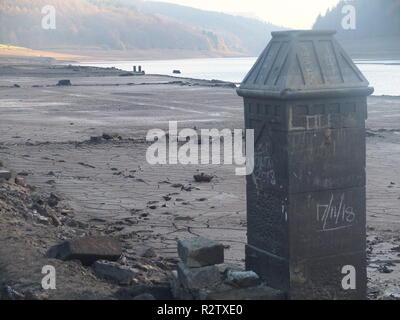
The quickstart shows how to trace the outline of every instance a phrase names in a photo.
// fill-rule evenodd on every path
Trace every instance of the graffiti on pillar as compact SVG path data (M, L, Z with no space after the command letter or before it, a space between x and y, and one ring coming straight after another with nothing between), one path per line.
M273 160L272 159L272 146L270 141L271 140L263 136L256 145L255 150L254 165L254 169L252 177L257 190L260 191L263 185L270 185L274 186L277 184L276 177Z
M317 114L311 115L305 114L305 110L304 106L293 106L289 110L289 131L299 130L303 131L304 130L316 130L330 128L332 127L332 120L330 114ZM300 109L299 107L304 107Z
M354 221L356 217L356 215L353 208L345 203L345 194L343 194L339 197L335 197L332 193L329 203L317 204L317 221L320 226L319 230L320 232L337 230L352 227Z

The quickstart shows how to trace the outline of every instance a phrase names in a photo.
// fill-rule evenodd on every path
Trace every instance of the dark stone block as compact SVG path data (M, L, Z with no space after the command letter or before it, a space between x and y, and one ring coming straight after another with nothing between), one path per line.
M65 80L59 80L57 84L57 86L71 86L71 81L67 79Z
M117 261L122 254L122 249L120 243L116 240L109 237L97 236L89 236L66 241L58 245L51 247L47 253L47 257L63 260L77 260L81 261L83 265L90 265L99 260Z
M220 264L224 262L224 249L223 245L214 241L201 237L195 237L197 238L186 239L178 241L178 252L179 256L183 262L186 266L191 268L195 268Z

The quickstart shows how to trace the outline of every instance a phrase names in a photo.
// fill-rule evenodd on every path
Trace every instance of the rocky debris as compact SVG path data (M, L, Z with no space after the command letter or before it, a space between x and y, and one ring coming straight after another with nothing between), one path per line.
M0 300L23 300L25 299L25 295L17 291L10 286L6 285L0 289Z
M175 269L172 273L171 284L171 290L172 294L175 299L184 300L193 300L196 298L195 297L190 291L183 287L183 286L179 280L178 275L178 273Z
M214 177L214 176L203 173L198 174L194 175L194 180L197 182L211 182Z
M172 271L171 284L171 290L174 298L182 300L281 300L286 298L284 293L278 290L271 288L264 284L256 273L252 271L246 271L227 269L223 270L215 265L224 263L224 247L220 244L202 237L178 241L178 252L182 262L177 263L177 271ZM190 267L188 263L192 266L197 267Z
M121 265L119 263L104 261L96 261L93 265L93 269L96 275L102 278L113 281L120 285L130 285L138 271L137 269L134 269L127 266Z
M218 267L214 266L209 266L197 268L190 268L182 263L178 263L177 267L178 273L178 278L183 287L187 289L192 292L195 292L205 288L211 288L217 285L222 281L222 277Z
M142 257L149 258L153 258L157 257L157 255L154 249L152 248L148 248L147 251L146 249L142 255Z
M42 218L42 219L39 219L42 224L44 220L45 222L46 220L44 218L47 218L51 220L52 224L56 226L60 226L62 224L60 220L53 209L48 207L46 203L39 197L33 195L32 200L33 200L33 204L31 208L33 212L33 215L39 214Z
M102 135L102 139L107 140L122 140L122 136L117 133L103 133Z
M92 143L101 143L103 138L101 137L103 136L91 136L89 142Z
M7 180L11 179L11 172L8 170L4 169L0 169L0 180Z
M207 239L203 237L195 237L197 238L186 239L178 241L178 253L180 258L185 265L190 268L195 268L208 266L220 264L224 262L224 249L223 245L211 240Z
M59 239L74 239L66 242L82 241L80 237L86 237L90 234L89 225L71 218L75 214L62 201L61 196L55 193L42 193L30 186L21 186L15 182L15 178L0 184L0 223L3 234L16 239L27 251L33 252L46 262L43 248L50 248L53 243L58 243ZM172 299L170 288L167 284L169 274L175 263L161 258L153 259L151 250L146 254L149 258L143 257L131 248L132 244L128 242L121 242L126 250L126 255L112 267L112 271L120 271L125 266L129 269L137 271L132 283L136 286L145 285L147 289L143 291L132 291L128 299L132 299L141 294L150 294L157 299ZM115 292L115 285L126 286L124 279L114 275L109 277L110 281L103 281L98 272L99 278L94 276L94 268L85 269L80 261L87 265L94 260L107 263L105 259L93 258L93 255L101 254L104 258L105 252L77 250L68 246L64 247L60 244L57 248L51 248L52 257L56 256L60 258L78 260L69 262L55 261L49 263L58 266L56 270L63 270L58 276L63 281L75 277L64 270L78 269L83 288L70 288L73 293L87 289L88 295L93 290L103 289L101 297L116 299L120 297ZM30 294L31 286L21 285L25 281L12 278L13 275L4 274L2 279L4 285L9 284L8 288L0 286L0 299L33 299L37 300L46 299L41 293L48 294L42 291L40 284L32 289L34 294ZM113 223L122 225L137 223L135 218L126 218ZM62 224L56 228L48 213L56 215ZM119 252L112 257L116 259L120 257L122 249L118 248ZM58 296L56 292L50 291L48 297ZM101 220L97 225L101 227L101 223L110 223L110 221L98 219ZM81 257L73 256L73 250L82 255ZM97 240L93 242L97 247L101 241ZM102 227L95 232L103 232ZM10 259L10 257L3 256L3 259ZM27 255L26 262L31 258ZM84 262L90 258L91 262ZM160 287L159 293L156 288ZM155 286L154 290L149 288Z
M393 270L389 268L388 269L388 265L382 265L378 267L378 271L381 273L383 273L388 274L393 272Z
M398 246L391 248L391 251L398 252L400 253L400 246Z
M0 184L0 197L1 207L6 210L14 213L22 217L26 220L30 220L41 224L52 225L57 227L63 225L63 218L61 212L64 208L57 205L51 208L46 199L54 198L54 195L49 197L44 194L31 193L37 189L27 184L24 177L17 176L15 179L10 180L6 183Z
M57 86L71 86L71 81L67 79L63 80L59 80L57 84Z
M239 271L227 270L226 273L226 281L231 284L235 285L242 288L252 287L257 286L261 284L261 281L259 277L255 272L251 271Z
M61 243L50 248L47 253L47 257L63 260L77 260L81 261L83 265L92 265L95 261L100 260L117 261L122 254L122 248L120 242L114 239L106 236L86 236L88 237L77 238L72 240L68 240Z
M61 201L61 197L58 195L54 193L50 193L50 195L48 199L47 200L48 205L51 207L56 207L59 203Z
M16 182L14 183L20 186L25 187L27 186L26 179L25 177L21 176L16 176L18 177L15 177L14 181Z
M179 183L174 183L176 184L172 184L171 187L176 188L182 188L185 186L183 184Z
M171 286L174 297L178 299L187 300L198 299L202 290L211 290L221 285L223 277L219 269L213 262L218 264L223 263L224 257L223 246L211 240L201 237L197 238L178 240L178 254L182 261L177 264L177 272L173 274Z

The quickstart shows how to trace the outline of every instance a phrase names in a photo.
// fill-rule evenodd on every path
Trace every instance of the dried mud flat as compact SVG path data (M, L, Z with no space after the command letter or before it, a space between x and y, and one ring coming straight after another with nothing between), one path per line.
M234 166L187 166L179 165L151 166L146 162L145 156L148 145L142 141L149 129L168 127L168 121L179 121L179 128L243 128L243 112L242 101L229 84L153 75L143 76L119 76L125 72L113 69L81 68L62 66L15 65L0 67L0 158L9 169L23 177L42 194L57 193L64 199L60 202L70 209L72 222L57 227L44 225L7 210L1 210L1 242L9 244L0 248L0 268L9 270L0 277L0 282L28 287L37 285L41 276L38 267L46 263L42 257L48 247L74 235L103 233L121 239L128 261L143 265L137 283L149 286L166 286L169 272L177 259L176 240L197 235L220 241L226 246L226 263L243 266L244 246L246 242L245 179L234 175ZM369 298L374 299L400 299L399 275L400 271L400 167L400 97L370 97L369 102L369 113L367 137L368 212ZM119 287L97 278L87 269L74 262L58 264L67 274L58 283L69 282L54 293L49 293L49 298L120 298ZM214 179L209 183L196 183L192 177L199 171L214 175ZM119 139L89 139L106 133L118 133ZM55 86L60 79L71 79L72 86ZM6 188L26 188L10 184ZM36 263L36 267L27 268L28 263Z

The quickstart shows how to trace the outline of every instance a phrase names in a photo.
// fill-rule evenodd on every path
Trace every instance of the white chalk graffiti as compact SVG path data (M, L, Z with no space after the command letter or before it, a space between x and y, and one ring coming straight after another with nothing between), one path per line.
M334 196L332 193L329 204L317 204L317 222L321 223L321 227L320 232L337 230L351 227L354 221L356 216L352 207L346 205L344 201L345 194L341 195L339 203L335 202Z
M277 184L273 161L270 152L271 147L268 142L265 142L257 144L255 154L255 159L253 175L253 181L258 189L260 185L267 183L273 186Z

